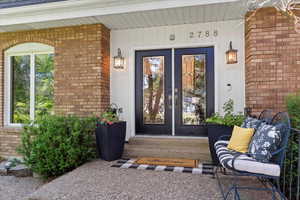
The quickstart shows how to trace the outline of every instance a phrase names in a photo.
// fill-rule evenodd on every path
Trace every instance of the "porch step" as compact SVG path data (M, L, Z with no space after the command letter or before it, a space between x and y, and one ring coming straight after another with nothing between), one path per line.
M128 144L125 145L124 158L150 157L176 158L194 159L198 159L202 162L208 162L211 160L209 151L208 140L205 138L188 139L176 138L162 138L134 137L130 138Z

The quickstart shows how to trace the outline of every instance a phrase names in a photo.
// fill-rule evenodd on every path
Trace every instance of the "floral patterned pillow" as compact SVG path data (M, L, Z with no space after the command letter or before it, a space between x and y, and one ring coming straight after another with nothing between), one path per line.
M262 123L258 128L255 133L249 146L249 153L252 154L257 154L255 155L251 155L253 158L261 162L266 162L270 161L273 152L274 152L280 148L281 141L282 139L281 134L282 130L282 126L281 124L277 125L269 125L265 123Z
M244 121L242 125L240 126L243 128L254 128L256 131L257 129L262 122L262 121L255 118L249 117L247 117Z

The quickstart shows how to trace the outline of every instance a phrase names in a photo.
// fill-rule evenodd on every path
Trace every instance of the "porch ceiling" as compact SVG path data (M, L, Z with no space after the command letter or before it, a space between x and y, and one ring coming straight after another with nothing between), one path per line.
M246 10L245 1L241 0L206 0L205 3L195 5L189 4L178 6L165 4L159 8L152 6L143 8L140 4L133 4L132 0L127 12L125 7L116 6L99 8L100 13L96 12L88 14L90 8L81 6L79 10L63 8L59 9L58 8L49 15L48 11L42 12L37 12L30 14L26 13L17 13L6 10L0 10L0 32L9 32L23 30L41 29L46 28L67 26L74 25L102 23L112 30L121 29L126 29L150 27L161 26L207 22L231 20L240 19L244 18ZM170 3L168 0L156 0L151 2L153 5L159 2ZM143 6L147 6L148 0L143 0ZM135 6L140 6L140 9L134 9ZM84 15L83 13L88 13Z

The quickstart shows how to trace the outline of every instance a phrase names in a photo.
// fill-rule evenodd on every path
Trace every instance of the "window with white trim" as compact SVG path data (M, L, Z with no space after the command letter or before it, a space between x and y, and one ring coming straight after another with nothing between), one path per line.
M26 124L42 116L53 112L54 72L54 48L47 45L36 43L26 43L24 44L18 45L6 51L5 56L5 67L6 71L5 76L5 121L6 125L19 125Z

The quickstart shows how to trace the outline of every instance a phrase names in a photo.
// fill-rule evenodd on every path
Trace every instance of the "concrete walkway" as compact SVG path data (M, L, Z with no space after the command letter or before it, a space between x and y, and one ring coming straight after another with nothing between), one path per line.
M123 169L110 167L112 163L99 160L86 164L71 172L43 186L31 195L29 199L34 200L213 200L222 199L215 179L207 175L196 175L184 173L168 172L162 172L132 169ZM245 193L246 195L244 199L269 199L265 196L258 193L254 196L250 193Z

